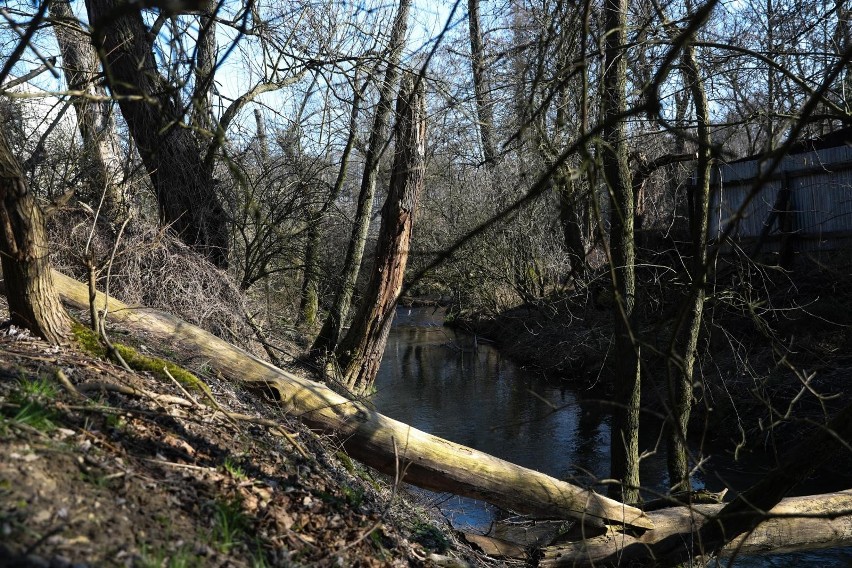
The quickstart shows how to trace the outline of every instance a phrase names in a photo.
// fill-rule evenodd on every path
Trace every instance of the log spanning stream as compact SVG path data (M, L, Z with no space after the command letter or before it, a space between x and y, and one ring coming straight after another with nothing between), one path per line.
M444 312L431 308L398 308L376 384L377 392L372 400L379 412L425 431L562 479L583 485L608 475L610 433L610 416L603 406L569 386L548 380L509 361L494 347L471 336L442 326ZM750 485L773 465L765 457L735 464L727 455L712 455L708 463L708 472L695 478L696 486L718 491L730 484L735 491ZM490 505L470 499L427 493L457 529L485 533L494 521L504 518L505 514ZM852 548L762 556L738 557L734 565L752 567L779 566L803 566L846 567L852 565ZM667 485L664 443L657 452L642 461L642 481L652 491L664 490ZM641 450L653 450L657 444L658 428L650 427L642 435ZM816 485L801 488L802 493L838 489L818 480ZM605 487L595 485L594 489L605 493Z
M824 547L852 547L852 489L782 499L795 486L804 491L818 487L802 486L813 466L828 462L845 449L844 440L852 439L852 405L843 409L823 428L808 433L806 442L787 452L788 468L760 475L762 480L727 505L697 505L690 507L669 507L647 512L609 498L593 490L437 436L378 412L372 405L345 398L323 384L275 366L175 316L154 309L130 306L109 298L111 317L131 332L145 332L153 338L196 353L226 379L262 396L257 402L294 417L316 432L333 435L350 456L381 472L396 473L402 459L408 482L423 488L484 500L506 509L549 519L580 521L583 533L548 547L551 539L536 542L539 567L594 566L659 560L671 566L708 551L718 551L720 555L761 554L767 551L794 551ZM85 285L54 271L53 279L64 301L83 310L89 305L89 292ZM824 555L804 555L781 559L781 565L847 566L849 550L837 549ZM497 403L494 397L467 396L453 414L475 429L491 428L480 423L474 414ZM511 423L520 426L558 415L582 403L566 404L561 409L529 387L532 378L519 375L507 386L526 385L525 392L546 405L546 415ZM493 539L476 535L473 539L504 554L506 547ZM533 456L557 452L548 437ZM463 367L447 384L473 376ZM452 344L454 350L465 352L464 344ZM482 384L501 384L494 376ZM98 292L97 304L108 301ZM560 391L560 399L567 400L567 392ZM843 474L843 484L848 484L848 472ZM523 446L533 442L520 437ZM415 409L425 406L415 399ZM274 420L268 427L280 429ZM504 419L497 427L507 427Z

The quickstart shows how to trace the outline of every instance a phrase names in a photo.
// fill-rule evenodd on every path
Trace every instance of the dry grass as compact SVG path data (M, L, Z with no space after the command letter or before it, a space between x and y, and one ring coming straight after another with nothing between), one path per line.
M86 278L86 251L90 250L98 270L98 287L127 303L144 305L172 313L221 337L254 351L253 332L245 322L245 314L253 312L248 299L227 271L221 270L195 253L175 236L143 219L134 220L122 235L112 265L108 267L118 230L101 221L93 233L91 215L81 209L67 209L55 215L49 222L50 239L53 249L52 262L56 268L81 280Z

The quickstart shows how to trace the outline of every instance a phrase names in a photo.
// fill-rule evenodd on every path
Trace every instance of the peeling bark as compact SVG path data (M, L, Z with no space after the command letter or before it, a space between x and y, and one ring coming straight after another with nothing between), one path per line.
M705 549L700 541L700 528L721 511L724 505L696 505L692 507L671 508L648 513L649 518L653 520L655 528L638 536L611 532L601 536L595 536L580 542L569 543L545 548L538 566L543 568L558 567L583 567L615 565L627 566L636 565L672 566L680 562L664 554L664 544L674 543L687 552L691 547L686 543L694 543L694 549L684 556L695 558L712 551L712 547ZM720 556L778 553L852 545L852 490L837 493L787 498L774 507L752 531L742 534L724 546L720 552Z
M346 319L349 313L362 261L368 235L378 173L379 160L387 139L388 122L393 102L393 94L399 75L399 66L404 45L412 0L400 0L399 8L395 18L388 47L387 64L383 81L380 87L379 100L370 135L364 166L355 219L344 262L342 281L341 285L321 330L311 349L321 353L334 351L340 341Z
M365 392L371 387L378 371L402 287L407 262L416 206L424 183L426 150L425 95L422 80L409 74L404 80L399 94L396 112L397 119L395 131L396 149L388 195L382 210L382 219L373 272L363 300L350 329L340 346L337 358L343 371L343 381L353 392Z

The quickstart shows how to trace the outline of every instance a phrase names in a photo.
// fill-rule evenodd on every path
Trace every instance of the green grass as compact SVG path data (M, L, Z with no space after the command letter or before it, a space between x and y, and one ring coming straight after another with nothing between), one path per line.
M228 473L235 479L241 480L247 478L246 474L244 470L237 462L229 456L226 457L222 466L224 470Z
M56 397L58 390L53 383L43 378L29 379L25 378L18 381L19 388L10 395L9 400L14 407L5 409L2 414L12 423L29 426L43 432L51 431L55 428L56 413L45 404Z
M54 417L53 412L36 401L29 401L22 406L14 415L10 417L12 422L29 426L43 432L47 432L53 430L56 426L54 422Z
M34 379L26 378L19 381L19 391L25 398L44 399L54 399L58 393L58 389L54 381L39 377Z
M413 523L412 530L413 540L428 549L441 553L445 552L449 549L450 543L444 535L438 528L431 524L418 519Z
M160 546L153 550L149 548L147 544L142 544L140 554L138 559L133 565L142 568L188 568L200 565L196 556L189 550L185 546L170 554Z
M235 498L230 500L213 502L213 510L214 526L211 536L212 544L222 552L226 553L244 541L249 527L249 520L243 510L241 499Z
M349 506L355 508L359 507L363 503L365 496L364 491L358 487L354 488L350 487L346 484L342 484L340 487L341 492Z
M111 429L119 431L123 431L127 425L127 421L122 415L110 413L105 415L105 421L107 426Z

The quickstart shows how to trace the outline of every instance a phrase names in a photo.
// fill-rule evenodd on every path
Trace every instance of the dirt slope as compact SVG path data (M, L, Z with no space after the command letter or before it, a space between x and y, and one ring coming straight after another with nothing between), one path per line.
M215 404L206 394L189 392L146 373L130 372L71 347L53 348L12 328L0 336L0 506L0 566L399 566L460 565L484 562L458 546L451 531L409 502L384 479L377 478L298 424L252 397L212 378L207 378ZM229 412L270 419L286 426L283 433L261 423L228 419L214 404ZM153 393L175 397L168 402L154 398ZM73 394L73 387L85 392L85 397ZM133 396L114 391L134 389ZM61 375L71 383L62 386Z

